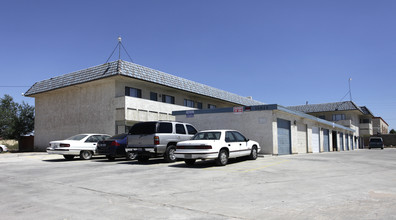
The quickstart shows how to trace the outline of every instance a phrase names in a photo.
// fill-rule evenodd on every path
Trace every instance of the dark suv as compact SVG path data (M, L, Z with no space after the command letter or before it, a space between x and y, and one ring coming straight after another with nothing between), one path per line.
M370 137L369 142L369 149L374 148L379 148L383 149L384 147L383 139L380 137Z
M180 122L162 121L153 121L151 122L143 122L135 124L130 130L128 136L127 142L127 146L125 149L127 153L137 154L137 158L139 162L143 162L147 161L151 157L164 157L165 161L170 162L176 161L176 156L175 158L174 152L176 149L176 143L180 141L190 140L192 136L197 133L197 130L190 124Z

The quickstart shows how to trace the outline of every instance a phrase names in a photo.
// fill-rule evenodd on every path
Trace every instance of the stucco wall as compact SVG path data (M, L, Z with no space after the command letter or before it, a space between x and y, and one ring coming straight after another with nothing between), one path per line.
M265 153L272 154L273 139L272 130L272 111L251 111L253 112L237 113L230 112L226 113L200 114L193 115L195 117L188 118L184 115L177 115L175 120L190 123L195 126L198 130L219 129L234 129L239 131L243 134L248 138L255 141L259 142L261 149L261 153Z
M79 133L104 133L112 135L115 133L115 110L113 101L115 96L115 88L114 80L110 79L103 79L81 85L73 86L35 95L35 110L36 114L35 123L35 141L34 143L36 151L44 151L48 145L48 141L63 139Z

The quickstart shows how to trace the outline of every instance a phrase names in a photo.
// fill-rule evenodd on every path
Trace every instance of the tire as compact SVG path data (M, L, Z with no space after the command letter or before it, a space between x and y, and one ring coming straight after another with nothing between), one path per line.
M190 166L195 164L196 160L197 159L185 159L185 163Z
M116 158L110 155L108 155L106 156L109 161L114 161L115 159Z
M63 157L67 160L73 160L74 159L74 155L63 155Z
M165 161L169 163L175 162L177 159L174 153L176 151L176 147L173 145L169 145L164 156Z
M0 153L4 152L3 151L3 148L1 146L0 148Z
M91 159L93 154L91 153L93 152L89 151L84 150L86 151L81 151L80 156L80 158L85 160L89 160Z
M129 160L135 160L137 158L137 154L136 153L128 152L126 154L126 159Z
M221 149L219 153L218 157L215 161L217 165L221 166L225 166L228 162L228 154L226 149Z
M149 159L149 157L145 156L137 156L138 161L141 163L146 163Z
M253 146L250 154L249 157L250 160L256 160L257 159L258 153L257 146Z

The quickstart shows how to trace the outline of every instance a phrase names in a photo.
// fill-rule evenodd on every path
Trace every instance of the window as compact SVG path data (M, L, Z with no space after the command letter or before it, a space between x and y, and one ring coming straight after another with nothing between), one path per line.
M228 132L230 131L226 132L225 137L225 141L228 142L235 142L236 140L233 134L231 133L233 132Z
M171 104L175 104L175 98L173 96L165 95L163 93L162 98L162 102L168 103Z
M216 105L208 104L208 109L215 109L216 107Z
M246 140L246 139L243 135L238 132L231 132L233 133L235 137L237 142L245 142Z
M194 127L190 125L186 125L188 133L188 134L192 134L193 135L197 133L197 131Z
M190 107L194 108L194 101L186 99L184 99L184 106Z
M142 97L141 89L138 89L129 87L125 87L125 95L128 96L140 98Z
M186 131L183 124L176 124L176 133L179 134L186 134Z
M221 133L219 132L199 132L201 133L197 133L192 139L193 140L219 140L221 135Z
M158 94L154 92L150 92L150 100L157 101L158 101Z
M172 123L161 123L163 122L159 123L158 130L157 128L157 133L172 133Z
M360 119L360 123L367 124L365 123L370 123L370 119Z
M197 107L198 109L202 109L202 105L203 106L201 102L197 102Z
M325 119L325 115L322 115L318 116L318 118L326 120Z
M335 114L332 116L332 120L334 121L345 120L345 114Z

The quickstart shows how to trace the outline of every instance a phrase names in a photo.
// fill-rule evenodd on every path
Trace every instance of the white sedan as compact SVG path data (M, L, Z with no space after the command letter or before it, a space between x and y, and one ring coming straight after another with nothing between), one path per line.
M8 148L4 145L0 145L0 153L5 152L9 151L8 150Z
M187 165L193 165L197 159L215 159L217 165L223 166L227 164L229 158L233 158L247 156L253 160L257 159L258 152L260 151L260 147L258 143L244 137L240 132L233 130L208 130L206 131L202 131L196 134L191 140L187 141L178 142L176 148L175 154L176 158L183 159Z
M58 154L63 155L66 160L72 160L76 156L80 156L81 159L87 160L92 158L96 151L97 147L97 142L107 139L112 136L105 134L79 134L68 138L64 140L55 141L51 141L46 151L50 154Z

